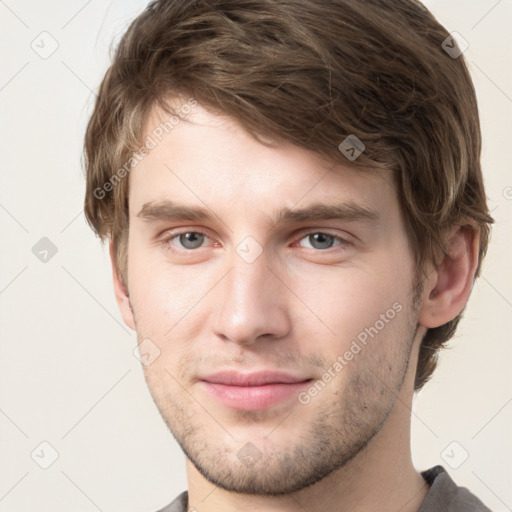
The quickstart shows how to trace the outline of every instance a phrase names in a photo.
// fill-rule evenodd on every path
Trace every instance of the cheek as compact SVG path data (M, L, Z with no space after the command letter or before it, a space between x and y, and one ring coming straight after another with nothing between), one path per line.
M342 349L345 344L349 344L359 333L372 326L385 315L385 320L395 316L394 304L405 304L410 286L408 273L400 270L400 266L383 255L378 262L336 269L318 267L317 272L307 272L299 276L297 272L291 279L296 282L293 289L308 308L301 307L302 313L297 317L308 324L308 331L333 340L336 350Z
M197 328L198 322L194 315L194 309L213 286L212 277L206 266L200 269L196 266L181 266L171 265L162 258L155 258L154 251L132 251L128 260L130 295L139 334L157 340L166 340L166 343L174 338L183 340L190 339L191 331Z

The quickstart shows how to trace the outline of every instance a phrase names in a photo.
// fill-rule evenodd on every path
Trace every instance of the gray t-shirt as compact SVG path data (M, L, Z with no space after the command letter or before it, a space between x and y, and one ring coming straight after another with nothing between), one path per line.
M430 486L430 489L418 512L491 512L480 500L465 488L457 486L443 467L438 465L421 473L423 477ZM188 500L188 494L185 490L171 504L157 512L187 512Z

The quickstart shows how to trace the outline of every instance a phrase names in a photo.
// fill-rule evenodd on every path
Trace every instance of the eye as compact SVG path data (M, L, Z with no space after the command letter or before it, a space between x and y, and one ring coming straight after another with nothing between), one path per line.
M201 247L203 243L207 237L204 233L196 232L185 232L183 233L175 234L172 236L167 238L163 243L172 245L174 240L176 240L180 243L177 245L182 247L181 248L188 250L192 250Z
M172 234L164 239L162 243L167 249L182 250L188 251L198 249L209 239L205 233L193 231ZM320 251L325 251L337 246L347 246L351 243L340 237L321 232L312 232L307 234L299 241L298 246Z
M319 250L324 250L329 249L336 245L345 245L349 243L345 240L339 237L320 232L313 232L315 233L310 233L301 239L299 243L300 246L314 249ZM303 245L303 240L308 241L309 245Z

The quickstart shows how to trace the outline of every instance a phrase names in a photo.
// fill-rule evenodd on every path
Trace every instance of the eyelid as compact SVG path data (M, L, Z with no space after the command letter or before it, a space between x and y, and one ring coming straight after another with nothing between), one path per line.
M170 241L186 233L194 233L202 235L211 240L211 237L203 229L185 228L176 228L172 229L166 230L157 238L156 242L163 250L171 252L177 255L198 252L198 250L203 248L206 246L201 246L196 249L189 249L185 247L181 247Z
M349 237L341 236L338 234L331 233L329 229L315 229L310 229L305 231L301 231L296 239L298 244L301 240L307 237L314 234L321 234L326 235L332 237L338 241L339 243L336 245L327 249L322 250L300 246L301 248L317 252L322 252L326 253L333 249L349 245L353 245L353 242L350 241Z

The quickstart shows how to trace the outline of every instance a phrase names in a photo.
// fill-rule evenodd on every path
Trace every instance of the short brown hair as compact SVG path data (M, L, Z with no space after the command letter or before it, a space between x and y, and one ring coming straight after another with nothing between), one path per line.
M475 91L463 57L445 52L449 34L423 5L414 0L158 0L153 2L133 21L118 46L112 63L103 79L85 138L85 161L87 185L85 208L87 220L102 240L109 236L116 245L120 272L126 267L126 244L128 229L128 178L111 183L116 171L122 168L142 143L144 125L153 106L157 105L172 114L168 99L176 95L191 96L208 109L234 117L257 140L269 139L288 141L346 165L384 167L394 173L406 226L418 269L445 252L443 235L450 226L465 225L480 232L479 262L475 278L479 275L481 261L486 252L492 219L488 212L480 164L481 137ZM435 370L438 351L454 333L461 315L444 325L429 330L422 341L414 389L420 389ZM352 162L337 148L348 135L355 135L365 146L364 152Z

